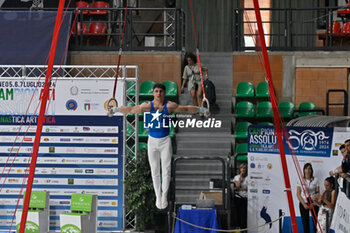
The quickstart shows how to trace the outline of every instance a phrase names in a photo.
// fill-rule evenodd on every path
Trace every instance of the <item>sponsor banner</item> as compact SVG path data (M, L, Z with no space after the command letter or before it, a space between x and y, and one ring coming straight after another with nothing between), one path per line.
M58 81L50 87L49 100L47 107L47 115L102 115L106 116L107 104L112 95L114 79L100 79L96 80L80 79L64 79L58 78ZM0 115L4 115L8 114L13 115L22 115L27 111L28 103L33 94L33 99L28 111L28 115L32 115L36 113L36 108L39 103L39 99L43 91L43 82L37 82L38 79L29 79L15 78L14 77L7 79L1 79L10 86L0 88L0 100ZM119 85L117 86L116 97L119 103L124 103L124 93L123 89L124 85L124 80L118 80Z
M107 169L99 168L36 168L35 173L36 174L41 174L56 175L54 174L61 175L93 175L119 175L119 169L115 169L105 168ZM4 173L9 174L25 174L25 168L16 168L12 167L14 168L5 168ZM104 182L108 182L110 181L106 181Z
M69 195L78 193L85 194L90 194L102 196L118 196L118 190L116 189L106 189L109 188L103 189L89 189L89 187L86 187L86 189L78 189L73 187L72 185L72 189L67 189L64 185L65 189L50 188L40 189L33 187L33 190L42 191L46 191L50 192L50 195ZM0 192L0 194L19 194L20 190L19 188L3 188Z
M87 144L91 143L96 144L117 144L118 142L118 138L116 137L77 137L71 136L67 137L61 136L63 137L50 137L44 136L40 139L42 144L57 143L66 143L83 144ZM35 136L31 136L18 136L16 139L16 136L1 136L0 139L0 144L5 142L6 143L33 143L34 141Z
M104 179L95 179L97 178L91 179L70 178L50 178L52 179L46 178L34 178L33 183L34 184L42 185L43 184L47 184L68 185L98 185L113 186L117 186L118 184L118 180L116 179L112 180L104 181ZM22 184L24 179L22 178L7 178L6 183L7 184ZM24 180L27 181L27 179Z
M98 216L105 217L118 217L118 211L114 210L98 210Z
M311 128L297 127L286 127L289 135L289 140L288 144L284 138L284 147L286 151L286 154L291 154L289 148L293 149L296 155L301 156L317 156L330 157L331 151L331 145L333 134L333 128L319 128L315 127ZM279 149L277 141L277 137L275 134L275 129L270 126L261 127L258 125L251 125L248 130L249 135L248 137L249 149L248 147L249 152L264 153L279 153Z
M118 126L113 127L103 126L73 126L75 127L69 126L46 126L44 125L42 130L43 134L43 135L47 135L49 133L73 133L80 134L78 133L91 134L101 133L106 134L114 134L119 133ZM9 125L2 125L0 128L0 134L1 132L8 133L19 133L17 132L30 134L36 132L36 126L34 125L29 126L27 125L20 126L14 125L13 126ZM1 122L1 117L5 117L4 116L0 116L0 124ZM6 116L9 117L11 116Z
M116 227L114 228L118 227L118 221L98 221L98 227L102 228L103 227Z
M114 158L90 158L92 159L84 158L76 158L68 157L70 158L54 157L47 158L45 157L38 157L37 161L37 165L42 164L94 164L99 165L97 164L103 165L101 164L108 165L118 165L118 158L112 159ZM17 157L15 160L14 157L6 158L8 157L0 157L0 163L11 163L13 162L17 164L28 164L30 157Z
M88 147L88 145L85 147L68 147L70 146L65 147L45 146L41 146L38 153L67 154L118 154L118 148L116 147ZM9 146L1 146L0 144L0 153L10 153L14 155L14 154L19 153L31 153L32 151L32 147L27 146L23 146L19 148L18 146L13 147Z
M278 218L279 208L283 211L286 217L290 217L288 203L285 190L285 185L277 141L273 128L269 127L260 127L255 125L249 128L248 145L248 227L251 227L264 224ZM295 151L299 165L302 170L305 163L311 163L314 171L314 177L318 178L321 192L324 190L323 180L329 176L329 171L334 169L341 164L342 157L339 151L339 147L345 140L350 138L350 132L348 129L332 128L319 128L287 127L290 137L290 143L283 142L286 149L286 156L295 211L297 218L300 218L299 207L299 202L297 198L297 185L299 180L293 160L287 145L295 149ZM250 233L273 232L278 232L278 222L267 225L255 230L251 230Z
M44 123L33 185L33 191L50 191L50 196L55 195L61 198L50 199L50 206L51 229L59 229L59 214L69 210L71 194L77 193L86 194L95 194L102 198L101 203L106 212L112 209L109 216L101 216L109 219L101 219L101 222L123 216L123 187L122 183L123 179L123 116L119 113L112 117L107 117L107 103L111 96L114 80L108 79L93 80L66 79L58 81L56 86L51 86L47 114L44 119ZM38 121L38 116L35 110L42 92L42 82L37 83L35 79L23 79L9 78L6 82L8 86L0 88L0 168L4 173L9 175L0 194L9 197L1 210L0 215L6 216L12 216L15 205L23 180L23 176L27 171L26 164L30 163L30 158ZM124 101L123 80L118 87L116 98L121 105ZM99 229L102 231L109 231L108 229L123 230L121 222L118 227L107 224ZM27 109L29 101L34 92L34 100L29 107L27 116L23 116ZM5 163L13 164L12 168L3 168ZM12 148L15 138L17 144ZM34 90L37 84L38 89ZM2 227L10 226L6 224Z
M333 217L330 229L330 233L349 233L350 231L350 208L349 210L350 203L350 199L347 198L345 193L341 191L340 187L339 190L335 208L334 211Z

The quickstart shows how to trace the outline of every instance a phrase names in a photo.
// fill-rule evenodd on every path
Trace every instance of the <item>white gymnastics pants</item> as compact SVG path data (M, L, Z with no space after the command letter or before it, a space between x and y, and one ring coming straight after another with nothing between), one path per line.
M149 136L148 139L148 156L149 162L151 169L152 179L156 197L156 204L159 209L166 208L167 204L168 206L167 197L170 182L171 172L171 168L172 148L170 135L162 138L156 138ZM162 181L161 183L160 170L160 163L162 168Z

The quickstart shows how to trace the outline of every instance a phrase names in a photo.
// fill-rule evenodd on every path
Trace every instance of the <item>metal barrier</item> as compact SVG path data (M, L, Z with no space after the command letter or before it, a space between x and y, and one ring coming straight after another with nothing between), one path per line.
M180 51L185 44L185 14L182 10L174 8L128 8L126 20L125 37L124 39L123 50L135 51L149 50ZM125 8L79 8L79 10L74 10L74 14L78 14L76 22L72 27L78 30L73 30L72 39L70 50L105 50L117 51L120 46L125 10ZM88 12L92 10L100 10L105 12L105 14L90 16ZM103 29L99 32L93 31L96 24L102 25ZM93 40L99 40L98 43Z
M172 166L172 183L171 187L172 191L171 193L172 197L170 199L171 204L169 210L169 226L171 226L171 213L176 212L177 208L184 204L189 204L193 205L196 203L190 200L188 201L181 201L177 200L177 191L193 191L198 192L198 199L199 197L199 193L203 191L212 191L215 189L209 187L210 176L209 178L208 175L217 175L221 176L221 188L216 188L215 191L221 191L222 195L222 205L215 204L219 213L224 213L227 217L227 221L228 229L231 225L231 201L230 178L230 169L229 156L226 160L221 157L178 157L173 161ZM212 173L208 171L204 171L199 173L193 174L195 173L188 174L188 176L208 176L208 188L193 188L195 187L187 188L182 188L177 187L176 183L177 177L177 167L179 161L218 161L221 165L221 173ZM203 167L200 164L199 167Z
M350 32L347 30L334 32L332 24L336 22L343 22L343 25L350 20L350 11L344 7L321 7L317 8L260 8L262 14L270 14L272 20L263 21L266 41L271 43L266 45L270 51L301 51L328 50L350 50ZM244 9L239 8L234 10L233 21L234 21L233 38L235 46L234 50L240 51L249 50L255 50L255 44L249 45L244 43L251 39L251 42L259 36L254 26L256 23L255 18L251 18L249 21L244 18L244 10L249 15L255 15L253 7ZM253 28L253 32L248 32L243 29L248 28L249 23Z

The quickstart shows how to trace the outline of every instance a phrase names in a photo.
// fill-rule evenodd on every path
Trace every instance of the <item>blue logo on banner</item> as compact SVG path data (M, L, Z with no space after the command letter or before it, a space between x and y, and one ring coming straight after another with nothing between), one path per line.
M76 101L72 99L71 99L67 101L66 104L66 108L67 110L71 110L75 111L77 109L78 105Z
M157 109L157 112L153 113L148 112L144 112L144 128L146 129L150 128L153 129L162 128L160 127L166 128L170 128L171 126L171 120L169 116L163 115Z
M283 136L284 147L286 151L286 154L291 154L290 149L294 150L296 155L313 156L326 157L330 157L331 153L331 146L333 135L333 128L321 128L291 127L286 127L289 134L289 139L288 143ZM277 137L275 134L275 130L273 127L259 126L250 126L248 129L248 152L267 153L279 153L279 150L277 141Z

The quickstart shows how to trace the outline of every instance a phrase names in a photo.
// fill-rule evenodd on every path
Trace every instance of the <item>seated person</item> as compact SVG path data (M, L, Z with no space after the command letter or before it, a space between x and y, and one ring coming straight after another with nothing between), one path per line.
M318 217L319 225L317 225L318 231L316 232L328 232L329 229L326 229L327 225L329 227L331 223L334 209L335 205L335 178L332 176L325 178L324 185L325 189L322 193L318 198L317 203L320 207L320 209L318 213ZM328 219L327 216L327 211L328 213ZM322 231L320 229L321 227Z

